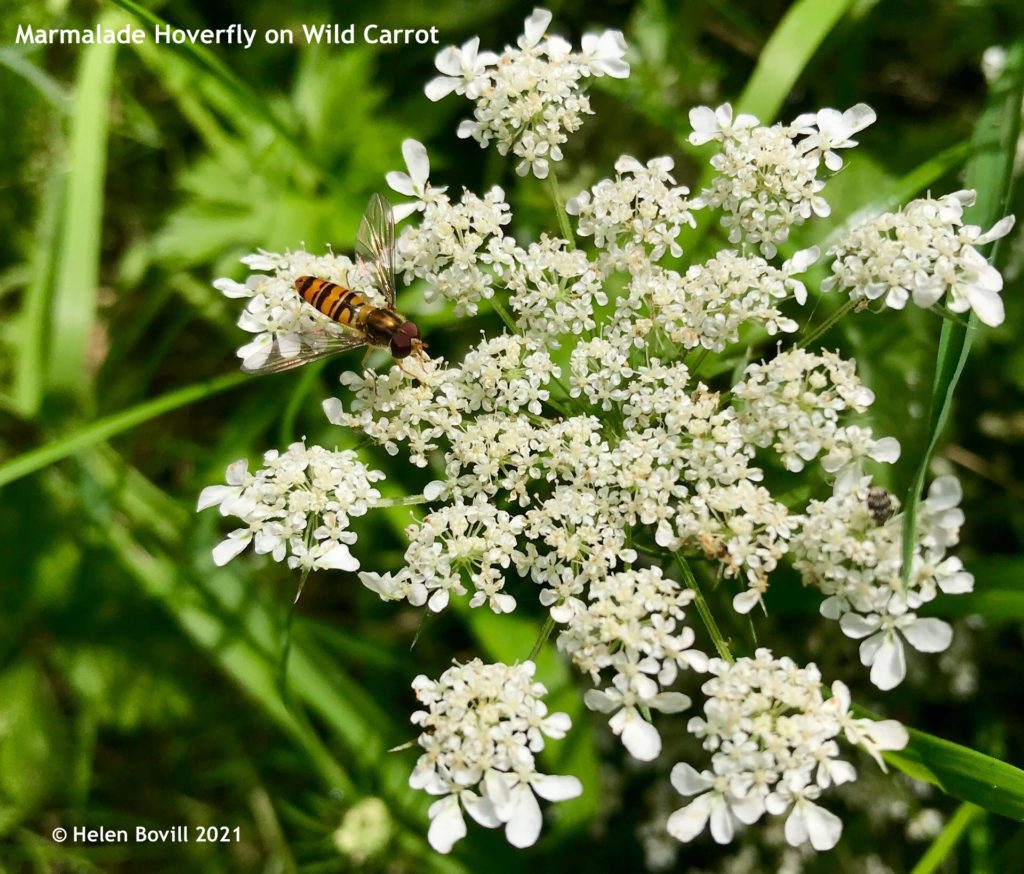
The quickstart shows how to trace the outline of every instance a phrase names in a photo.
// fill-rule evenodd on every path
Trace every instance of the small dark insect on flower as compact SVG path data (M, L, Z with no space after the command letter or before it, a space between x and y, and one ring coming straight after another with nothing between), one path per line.
M896 510L896 503L892 494L882 486L872 486L868 491L866 500L867 506L877 526L881 526L893 516Z

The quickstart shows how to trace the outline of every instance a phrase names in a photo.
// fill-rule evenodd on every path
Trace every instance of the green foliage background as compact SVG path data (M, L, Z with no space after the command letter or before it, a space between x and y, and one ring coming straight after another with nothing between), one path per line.
M195 496L232 461L299 439L347 448L358 440L327 425L319 407L352 357L261 380L236 375L237 309L211 288L213 277L245 275L237 258L257 248L350 248L364 202L401 163L400 142L410 135L428 144L433 179L455 186L508 188L521 240L555 228L545 192L536 180L518 180L503 159L453 135L467 104L454 98L432 105L423 94L435 47L267 46L188 51L148 43L134 47L14 46L15 28L138 24L150 13L181 27L281 27L328 21L439 28L443 45L480 35L485 47L499 48L518 34L532 3L250 2L155 4L9 0L0 11L0 820L0 864L12 871L412 871L641 870L637 832L665 775L626 764L602 725L582 710L579 687L548 646L539 662L555 708L572 713L575 732L549 750L548 768L583 779L584 797L559 806L535 849L513 852L497 835L476 829L449 860L431 854L424 840L426 802L404 785L416 753L386 751L412 738L410 679L422 670L436 675L453 657L524 658L538 632L541 612L527 597L514 617L456 608L420 627L420 613L383 604L344 573L313 577L299 605L286 685L276 673L295 577L252 555L216 570L209 552L225 529L216 514L194 514ZM675 156L683 182L697 186L703 166L685 139L691 105L736 100L766 121L825 106L873 105L880 119L826 191L834 215L801 231L791 248L825 241L855 215L961 187L966 173L978 187L987 223L1003 214L1021 95L990 89L980 71L980 56L991 44L1009 47L1011 73L1022 66L1022 11L1014 0L875 0L566 2L552 3L557 29L576 40L588 28L621 27L634 51L631 79L596 82L595 116L569 144L561 188L572 193L608 173L618 154ZM862 705L989 756L1019 763L1021 621L1024 616L1024 345L1024 243L1016 231L997 254L1007 279L1005 325L977 333L934 464L962 477L967 519L961 551L978 580L976 593L934 606L957 615L957 649L945 658L913 660L908 683L884 697L867 685L852 642L816 616L816 601L786 577L774 584L758 639L849 682ZM909 812L929 804L954 817L932 844L907 839L900 822L850 798L844 842L816 868L854 870L854 858L874 853L894 870L1021 871L1024 834L1010 818L1024 818L1024 774L919 736L894 763L969 802L901 785ZM889 485L904 495L931 436L929 398L948 384L948 371L935 366L940 321L930 313L845 318L825 339L860 359L862 376L878 395L874 422L905 446ZM174 824L239 826L240 842L94 846L50 841L54 827L166 828ZM498 321L492 313L458 321L411 288L401 301L440 352L453 356ZM383 798L390 816L389 848L364 860L340 852L331 836L360 799ZM359 554L366 568L395 569L409 512L398 508L361 520ZM393 495L418 491L428 477L365 445ZM751 629L733 617L723 590L711 602L738 652L752 649ZM681 851L676 870L714 869L723 852L705 839ZM690 239L692 258L721 242L713 228ZM966 666L976 672L977 690L955 691L951 678ZM957 360L962 338L948 327L945 364ZM816 318L823 319L834 302L815 298Z

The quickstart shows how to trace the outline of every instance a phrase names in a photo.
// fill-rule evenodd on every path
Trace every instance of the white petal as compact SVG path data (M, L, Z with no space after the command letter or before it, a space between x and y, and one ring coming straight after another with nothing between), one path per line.
M712 781L695 770L692 766L687 763L680 762L673 767L670 777L671 784L681 795L695 795L708 789L712 785Z
M883 643L876 653L872 665L870 676L872 683L881 690L887 691L896 687L902 682L906 674L905 652L902 644L897 635L891 633L886 635Z
M807 824L804 816L803 805L797 803L785 822L784 832L787 843L791 846L798 847L805 843L808 837Z
M750 589L735 596L732 601L732 605L734 610L741 615L749 613L761 600L761 593L754 589Z
M904 749L909 741L909 734L906 728L899 722L895 720L872 721L871 727L864 732L872 739L876 748L883 750L897 750Z
M990 230L979 236L975 241L976 246L988 243L1005 236L1011 231L1015 223L1015 217L1012 215L1007 215L990 228Z
M1002 299L998 293L992 290L976 285L966 287L965 292L971 307L985 325L995 327L1001 324L1005 319L1005 309Z
M427 83L424 89L425 95L433 102L439 101L454 91L462 83L462 79L449 76L440 76L432 79Z
M406 218L419 210L420 206L417 202L408 202L410 203L397 204L392 207L393 218L396 223L400 222Z
M386 180L390 188L395 191L406 196L416 196L411 177L407 173L398 171L391 171L386 174Z
M948 623L936 618L919 618L911 624L900 629L910 645L919 651L929 653L941 652L948 648L952 639L952 628Z
M527 784L521 784L513 790L514 802L512 817L508 820L505 831L506 838L513 847L522 848L531 846L535 843L540 833L542 822L542 817L539 805L533 792Z
M875 442L870 452L870 457L876 461L884 463L893 463L899 459L901 450L899 442L895 437L885 437Z
M550 801L560 801L578 797L582 792L582 784L575 776L539 775L530 782L538 796Z
M213 286L227 297L235 299L240 298L249 298L253 296L253 290L247 286L227 278L221 278L214 281Z
M962 489L958 477L947 475L936 478L929 487L927 500L931 509L938 510L950 509L959 505L962 498Z
M536 44L544 34L552 19L552 13L548 10L537 8L525 22L524 31L524 35L526 39L525 45L528 47Z
M424 488L423 493L424 498L429 502L435 501L445 494L448 488L447 482L439 480L430 481Z
M801 805L804 809L804 819L806 826L806 831L812 847L819 852L830 850L837 844L842 832L842 822L840 818L830 811L805 799Z
M637 711L631 708L624 708L610 722L610 726L620 715L626 714L620 721L621 725L621 737L623 744L632 756L640 761L653 761L661 752L661 738L656 728L650 723L643 719Z
M499 819L505 821L511 816L512 798L508 781L508 775L489 768L484 777L483 783L485 792L492 803Z
M462 52L457 48L453 46L449 46L438 53L435 58L435 67L441 72L450 77L457 77L461 75L462 71ZM477 37L477 46L479 43L479 38ZM475 50L473 54L475 57Z
M733 839L735 828L735 820L723 798L719 796L712 795L712 800L710 820L710 831L714 840L720 844L727 844Z
M588 709L603 713L610 713L619 706L620 702L619 697L611 697L601 690L591 689L586 692L584 698L585 705Z
M245 529L238 529L233 532L223 541L214 548L212 552L214 561L217 566L223 566L229 561L241 553L251 541L252 537L251 532Z
M761 818L765 811L764 797L754 794L749 794L744 797L730 801L730 809L737 819L747 825L751 825Z
M675 692L664 692L655 696L650 705L652 709L655 709L663 713L676 713L686 709L692 704L691 700L686 694Z
M457 796L452 795L433 804L430 809L431 819L428 835L428 840L431 846L437 851L444 854L449 853L455 843L466 835L466 826L462 815Z
M360 563L350 552L346 544L338 544L316 559L315 566L320 569L334 569L348 571L355 571L359 569Z
M667 820L666 829L670 835L682 842L689 842L703 831L710 815L712 797L710 793L706 793L696 798L688 805L672 813Z
M223 485L215 485L206 487L201 491L197 504L197 512L213 506L221 504L224 500L235 493L235 489L229 486Z
M462 794L462 802L466 810L475 822L487 828L495 828L501 825L502 821L498 816L494 806L489 798L475 795L474 793L467 792Z
M866 637L876 631L879 626L879 621L877 616L871 616L865 617L855 613L849 612L842 615L840 622L840 626L844 634L849 637L855 639L860 639Z
M341 401L337 398L328 398L323 401L322 408L329 422L336 425L340 425L343 423L344 409Z
M409 138L402 142L402 153L407 165L412 181L417 188L417 193L422 192L423 188L429 177L429 159L424 145L417 140Z

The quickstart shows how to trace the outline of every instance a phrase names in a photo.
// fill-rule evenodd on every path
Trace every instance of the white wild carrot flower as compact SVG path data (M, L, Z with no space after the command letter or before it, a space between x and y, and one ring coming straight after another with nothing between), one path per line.
M258 554L270 554L275 561L287 561L289 567L320 570L331 569L355 571L360 565L348 548L356 542L356 534L349 529L350 518L365 515L382 496L373 484L385 478L382 472L369 469L352 451L332 451L296 441L283 453L273 450L264 454L263 467L251 474L244 459L229 466L226 475L227 485L206 487L199 496L198 510L218 505L222 515L238 517L244 523L212 551L216 565L223 565L239 554L251 543Z
M994 326L1001 324L1006 316L1000 295L1003 285L1002 276L976 248L1008 235L1013 226L1014 216L1006 216L985 232L979 226L963 224L963 210L976 200L975 191L963 190L938 198L924 198L913 201L897 213L887 213L859 224L828 254L832 259L832 274L822 284L822 290L841 290L855 300L882 300L889 308L902 309L909 300L919 307L928 308L941 302L954 314L973 310L984 324Z
M436 850L445 854L467 833L463 812L486 828L503 827L510 843L518 848L532 846L540 834L542 819L538 798L556 802L578 796L583 789L576 777L545 775L537 769L537 756L545 747L547 738L563 738L572 725L567 713L549 713L543 701L547 689L534 680L535 666L530 660L516 665L486 664L477 659L448 669L435 681L421 674L412 683L421 708L410 717L421 730L418 742L423 751L410 778L409 785L439 798L430 807L429 841Z

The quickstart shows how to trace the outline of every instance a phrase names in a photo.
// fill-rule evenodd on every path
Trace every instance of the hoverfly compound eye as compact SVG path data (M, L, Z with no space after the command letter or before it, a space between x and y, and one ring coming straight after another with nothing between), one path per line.
M416 325L410 321L406 321L393 333L390 343L390 350L394 358L404 358L411 354L414 348L420 344L419 337L419 331Z

